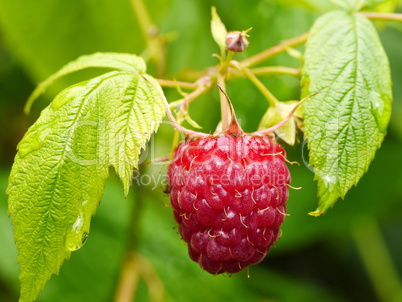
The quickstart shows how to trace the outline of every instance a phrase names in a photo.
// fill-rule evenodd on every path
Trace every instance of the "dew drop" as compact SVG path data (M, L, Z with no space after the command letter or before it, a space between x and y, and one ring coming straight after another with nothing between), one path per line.
M87 232L84 232L81 239L81 247L85 244L89 235Z
M376 121L380 131L385 131L387 127L388 123L388 119L384 117L386 117L387 108L386 107L385 102L382 98L380 94L374 91L371 91L369 95L370 106L371 112L373 115Z
M87 232L83 230L84 222L84 214L85 213L81 212L80 213L75 221L71 227L66 233L65 242L66 248L71 251L75 251L81 248L85 243L88 237L88 233Z
M380 94L374 91L371 91L369 97L370 102L372 111L373 111L381 115L383 114L384 107L384 103L382 99L381 98Z

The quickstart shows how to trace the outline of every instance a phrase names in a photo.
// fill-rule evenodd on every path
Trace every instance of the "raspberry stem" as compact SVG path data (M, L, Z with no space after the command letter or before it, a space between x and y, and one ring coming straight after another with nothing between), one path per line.
M232 119L230 111L230 109L224 95L220 94L221 117L222 125L222 131L226 131L229 127L231 119ZM226 88L225 79L224 81L224 76L219 73L218 74L217 76L218 80L218 85L220 88L223 92Z
M225 82L228 71L229 66L234 54L235 53L231 51L229 51L221 57L221 63L219 68L216 74L218 84L221 90L226 91L226 84ZM230 103L228 106L228 101L224 94L220 94L221 117L222 125L222 131L226 131L230 127L232 118L232 113L230 107Z
M244 133L239 124L238 123L233 106L230 100L230 99L223 88L220 84L217 84L217 85L221 92L221 102L225 102L226 104L226 110L228 110L228 118L227 127L223 127L223 124L222 127L223 132L225 132L236 135L240 135Z

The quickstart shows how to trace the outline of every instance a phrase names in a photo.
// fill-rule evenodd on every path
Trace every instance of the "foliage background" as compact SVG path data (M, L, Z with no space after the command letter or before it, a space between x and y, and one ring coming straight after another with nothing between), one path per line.
M356 188L324 216L317 218L307 216L307 212L315 209L317 202L313 174L303 162L307 152L304 144L287 148L289 159L299 161L301 166L291 166L292 185L304 189L291 192L288 207L289 216L282 227L283 235L264 262L250 269L250 279L245 271L230 278L214 277L202 271L187 256L186 248L177 235L171 209L165 206L168 200L157 183L133 190L128 199L124 199L122 187L113 175L108 182L103 200L92 222L91 234L85 247L74 253L61 269L60 276L51 279L37 301L113 301L131 227L130 220L134 219L136 249L151 262L157 274L150 273L151 285L140 279L136 293L136 301L158 300L160 293L163 301L217 301L225 298L234 301L334 301L402 301L402 238L399 233L402 228L402 123L402 24L378 22L380 36L390 60L394 85L393 115L387 136L368 172ZM18 300L19 282L15 248L10 220L7 216L7 200L5 189L16 146L28 127L35 121L41 110L62 87L98 73L96 71L80 72L58 82L34 107L33 113L27 117L22 114L23 105L36 84L76 57L100 51L144 53L145 43L128 0L96 0L66 1L58 0L18 1L0 0L0 301L13 302ZM172 40L167 47L167 64L165 77L183 79L187 69L201 70L217 62L210 54L219 52L210 34L210 8L213 4L229 30L241 30L252 27L249 49L237 59L250 55L307 31L319 15L332 8L328 0L266 0L244 1L214 0L148 0L146 4L153 19L163 33L168 33ZM245 80L239 79L228 84L228 91L245 131L255 130L268 104L256 89ZM215 128L220 116L217 90L191 104L191 116L208 132ZM280 100L297 99L301 90L296 79L285 76L262 79ZM163 156L168 153L173 132L171 126L163 125L144 156ZM273 65L299 66L299 62L286 53L268 62ZM141 172L156 178L166 167L152 164ZM167 90L168 101L174 101L178 96L174 90ZM152 75L154 69L151 62L149 69Z

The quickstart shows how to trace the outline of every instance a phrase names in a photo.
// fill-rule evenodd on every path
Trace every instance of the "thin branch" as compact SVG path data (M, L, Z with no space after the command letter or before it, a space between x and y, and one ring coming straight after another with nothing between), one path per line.
M165 289L163 283L159 277L152 264L148 259L140 254L137 254L137 261L138 265L142 278L145 282L147 286L151 301L156 302L160 302L164 301Z
M306 42L308 38L309 34L310 33L305 33L301 35L291 39L283 41L283 42L273 47L259 53L249 58L242 61L241 64L244 66L249 67L258 64L275 56L281 53L286 51L289 47L294 47L302 44Z
M185 89L196 89L198 85L195 83L179 81L169 80L161 79L157 79L158 83L163 87L177 88L178 87Z
M251 73L257 76L267 76L284 75L288 75L298 77L300 77L300 70L296 68L294 68L283 66L266 66L262 67L252 68L249 69ZM243 76L245 76L243 72L241 70L235 69L230 69L229 73L228 74L228 80L229 80Z
M293 76L298 77L300 76L300 70L296 68L294 68L283 66L265 66L267 67L263 67L253 68L249 70L255 75L269 75L280 74Z
M203 133L187 129L182 126L178 122L174 117L170 109L170 105L167 100L165 96L162 94L161 96L165 104L165 107L166 113L170 121L176 130L177 130L191 137L205 137L209 135L204 133ZM183 104L186 104L184 101L182 105L183 107Z
M138 21L141 31L142 34L146 42L149 43L150 31L154 26L150 16L142 0L131 0L132 7Z
M358 14L363 16L371 20L375 20L388 21L402 22L402 14L396 13L384 13L366 12L359 12Z
M132 302L137 289L139 277L139 273L136 265L135 252L133 251L127 251L122 269L119 282L117 288L114 301L117 302Z
M153 60L157 68L157 75L161 77L164 73L166 64L166 43L168 42L165 36L164 36L159 33L159 29L153 22L151 18L145 5L143 0L131 0L130 2L139 25L147 46L145 53L149 53L149 57Z
M139 277L139 272L136 263L136 251L138 242L139 226L139 215L142 204L141 189L138 185L133 185L132 190L134 191L129 195L132 202L131 208L129 214L129 222L126 243L126 249L122 265L121 266L121 272L115 294L115 302L128 302L133 301L137 289ZM141 173L142 167L140 166L139 172Z

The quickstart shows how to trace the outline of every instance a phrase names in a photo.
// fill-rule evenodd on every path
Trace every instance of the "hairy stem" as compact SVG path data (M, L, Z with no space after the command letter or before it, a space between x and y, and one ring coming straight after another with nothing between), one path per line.
M402 289L402 285L385 243L381 235L377 222L372 217L367 217L357 223L352 230L352 234L355 240L360 255L375 289L381 301L385 302L390 301L397 301L397 298L401 298Z
M289 47L294 47L302 44L306 42L308 38L309 34L310 33L305 33L301 35L291 39L283 41L283 42L273 47L259 53L249 58L242 61L241 64L244 66L249 67L258 64L271 58L281 53L286 51Z
M369 19L373 20L390 21L402 22L402 14L396 13L385 13L367 12L360 12L357 14L364 16Z

